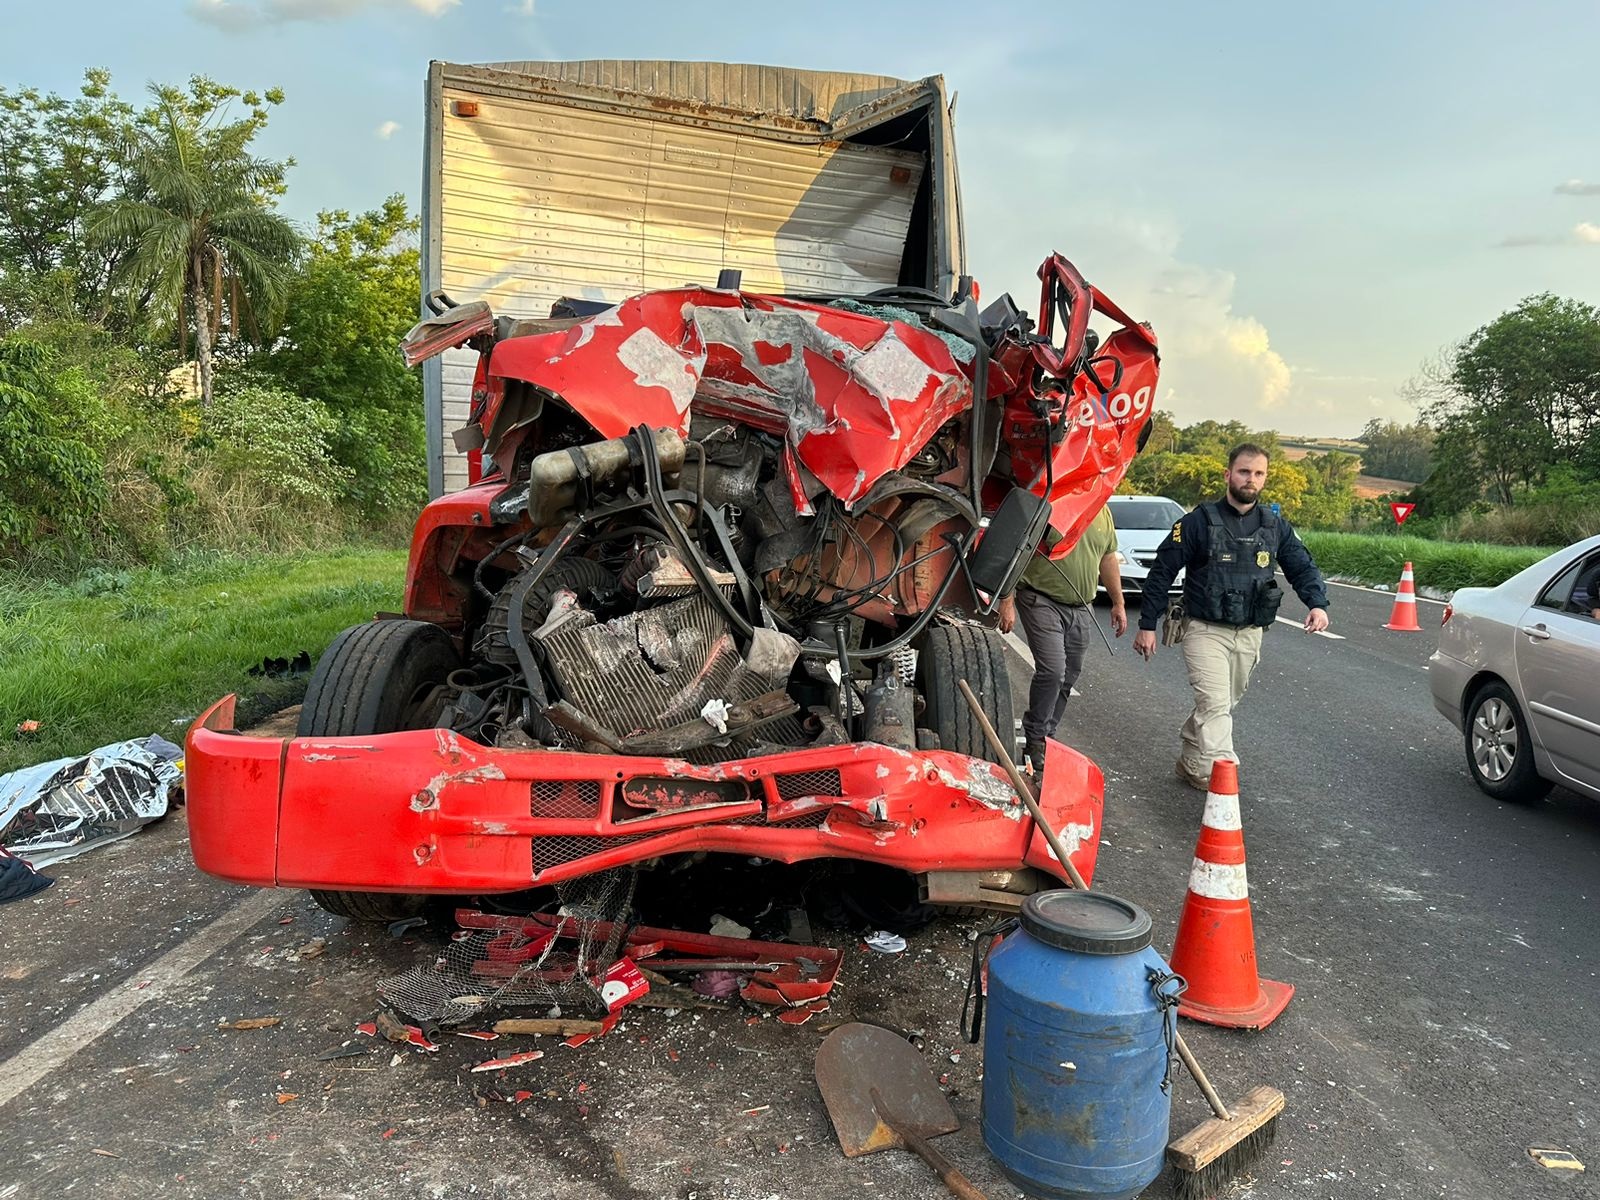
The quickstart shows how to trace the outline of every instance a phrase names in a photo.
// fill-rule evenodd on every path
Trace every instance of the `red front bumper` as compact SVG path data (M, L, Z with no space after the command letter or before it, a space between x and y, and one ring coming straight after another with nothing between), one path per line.
M874 742L812 748L701 767L672 759L484 747L443 729L333 738L264 739L231 733L235 700L230 695L204 712L186 735L186 794L193 856L202 871L250 885L415 893L488 893L520 890L670 853L712 850L790 862L821 857L859 858L915 872L1005 870L1027 865L1065 876L997 766L951 752L897 750ZM1095 764L1064 745L1051 742L1042 802L1085 880L1092 880L1101 826L1103 778Z

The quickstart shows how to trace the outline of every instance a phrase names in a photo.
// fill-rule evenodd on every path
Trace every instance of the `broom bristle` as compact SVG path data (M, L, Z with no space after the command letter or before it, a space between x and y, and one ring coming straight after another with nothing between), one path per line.
M1174 1166L1176 1195L1181 1200L1210 1200L1234 1177L1270 1148L1276 1138L1277 1116L1247 1135L1208 1164L1192 1172Z

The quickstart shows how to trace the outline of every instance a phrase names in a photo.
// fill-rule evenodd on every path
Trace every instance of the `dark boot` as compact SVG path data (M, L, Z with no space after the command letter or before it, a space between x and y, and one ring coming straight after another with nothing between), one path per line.
M1025 741L1023 754L1024 764L1031 768L1035 781L1035 788L1036 792L1043 777L1046 753L1044 740L1029 740Z

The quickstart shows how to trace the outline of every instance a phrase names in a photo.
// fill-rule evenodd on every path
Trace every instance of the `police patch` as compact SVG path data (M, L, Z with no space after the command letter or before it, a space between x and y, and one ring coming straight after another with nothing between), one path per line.
M1181 521L1174 524L1171 534L1171 538L1174 543L1181 543Z
M1270 555L1267 551L1263 550L1257 553L1256 558L1256 564L1259 568L1263 568L1267 567L1270 561Z

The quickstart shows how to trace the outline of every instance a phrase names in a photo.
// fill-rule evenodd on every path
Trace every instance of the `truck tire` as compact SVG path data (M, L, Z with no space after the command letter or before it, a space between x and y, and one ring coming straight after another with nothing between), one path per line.
M926 706L920 723L936 734L943 749L995 762L999 761L957 685L959 681L965 679L978 698L1003 743L1009 744L1014 737L1014 713L1011 683L1006 664L1003 640L997 632L980 626L961 624L937 624L923 636L918 657L918 684Z
M442 699L439 687L461 664L453 643L445 631L430 623L402 620L372 622L344 630L323 653L309 684L296 732L298 737L349 736L429 727L438 716ZM356 921L388 923L419 915L429 897L418 894L311 890L311 896L324 911Z

